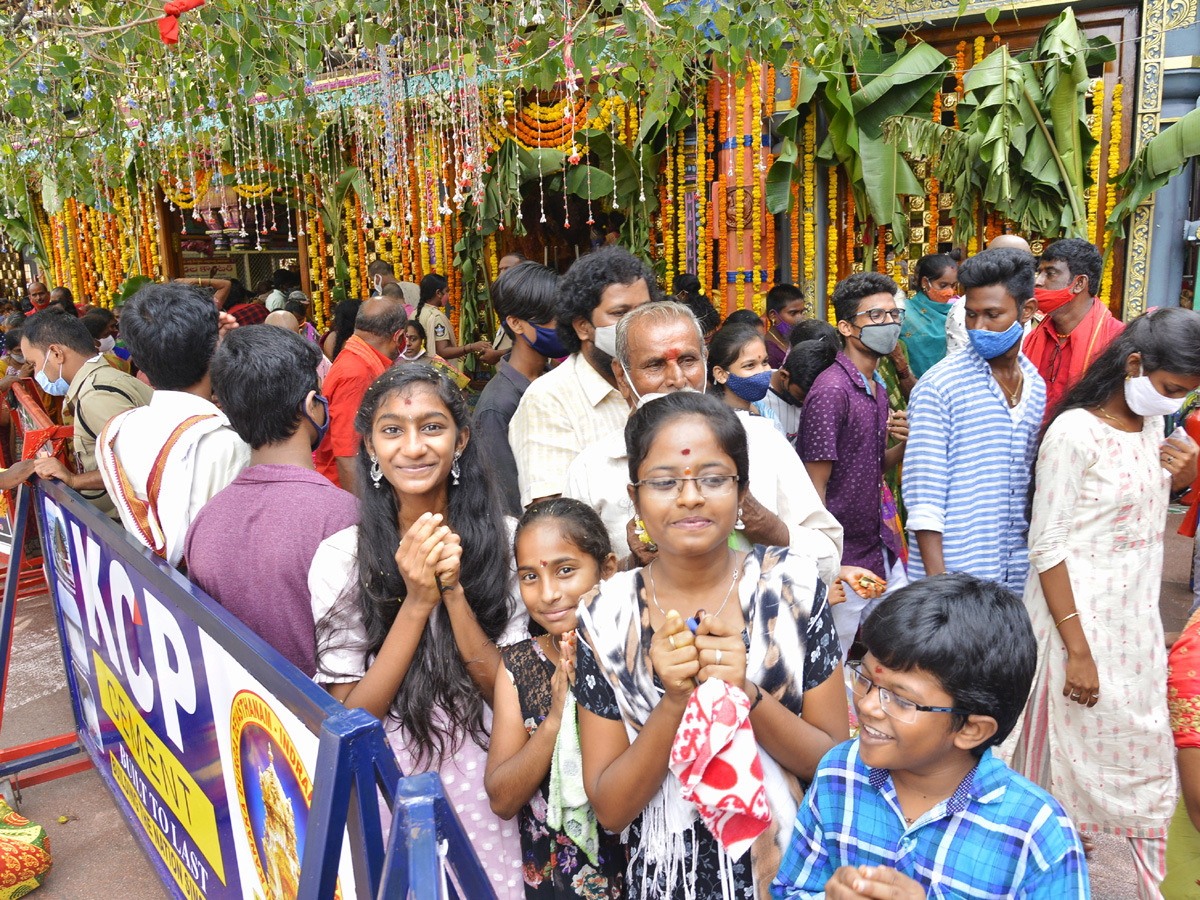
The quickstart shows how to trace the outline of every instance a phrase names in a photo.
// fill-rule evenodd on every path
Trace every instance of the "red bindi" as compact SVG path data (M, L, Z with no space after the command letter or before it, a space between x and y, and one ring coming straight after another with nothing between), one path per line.
M683 456L687 456L691 454L691 450L687 448L684 448L681 452Z
M540 566L544 569L547 565L546 561L542 560L540 562Z
M667 360L672 361L677 361L680 354L680 350L672 348L666 350L664 355Z
M874 670L876 675L882 674L882 667L877 665Z

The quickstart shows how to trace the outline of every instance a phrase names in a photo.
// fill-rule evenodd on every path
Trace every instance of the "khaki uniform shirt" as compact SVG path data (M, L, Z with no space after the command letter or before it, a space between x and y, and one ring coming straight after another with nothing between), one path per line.
M96 456L96 439L111 418L129 409L148 405L154 392L152 388L134 377L111 366L101 354L86 361L71 382L64 400L74 418L73 448L79 473L94 471L99 468ZM115 506L105 490L86 490L79 493L103 512L116 520L118 516Z

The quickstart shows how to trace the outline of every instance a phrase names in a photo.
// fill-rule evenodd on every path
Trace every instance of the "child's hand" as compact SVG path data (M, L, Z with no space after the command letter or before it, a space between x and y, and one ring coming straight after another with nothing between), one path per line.
M836 605L845 602L847 598L846 596L844 583L840 577L834 580L827 593L827 599L830 606Z
M396 552L396 562L407 589L407 598L434 607L442 599L437 586L437 570L450 535L450 529L442 524L442 515L425 513L413 524L402 538Z
M577 634L575 629L562 634L560 641L560 667L566 670L568 680L571 685L575 683L575 657Z
M551 679L552 699L550 710L544 723L556 727L561 723L570 682L568 676L566 666L560 661Z
M872 572L864 568L853 566L842 566L839 573L839 579L848 583L858 596L868 599L874 599L880 597L886 589L887 583Z
M746 660L746 649L740 633L723 621L712 615L706 615L701 620L695 634L695 643L701 668L697 679L702 683L712 676L732 686L745 690Z
M695 686L695 679L699 671L698 653L692 633L677 611L669 610L665 624L653 635L650 650L651 662L663 685L666 696L681 705L686 702Z
M826 900L926 900L926 892L918 882L892 868L884 866L871 867L867 866L851 867L845 866L838 869L825 886Z

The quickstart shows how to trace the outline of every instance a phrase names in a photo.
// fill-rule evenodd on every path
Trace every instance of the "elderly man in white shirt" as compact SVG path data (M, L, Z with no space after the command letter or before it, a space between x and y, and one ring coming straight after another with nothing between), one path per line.
M755 416L739 417L747 432L751 482L734 537L743 549L753 544L788 546L815 559L823 580L828 584L837 579L842 555L842 527L822 504L796 452L769 420ZM700 325L687 306L669 301L645 305L626 314L618 324L613 374L630 410L666 392L705 389L706 355ZM647 548L634 534L634 510L628 494L628 462L623 427L585 447L569 467L564 495L587 502L600 514L618 556L631 555L630 565L642 565L652 557Z
M184 540L193 518L212 496L224 488L250 463L250 450L212 400L209 364L219 338L220 316L210 297L187 284L171 283L145 285L126 305L122 313L122 335L134 361L156 389L149 405L124 412L109 421L96 441L102 479L128 533L176 567L183 561Z

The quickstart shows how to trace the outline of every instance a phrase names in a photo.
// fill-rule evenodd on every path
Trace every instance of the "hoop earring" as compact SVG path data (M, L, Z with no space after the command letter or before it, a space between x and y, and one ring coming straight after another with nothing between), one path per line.
M378 457L373 455L371 459L370 477L373 483L374 489L379 489L383 475L378 461Z
M456 451L453 459L451 468L452 484L456 486L460 484L459 478L461 473L459 463L459 459L461 456L461 451Z

